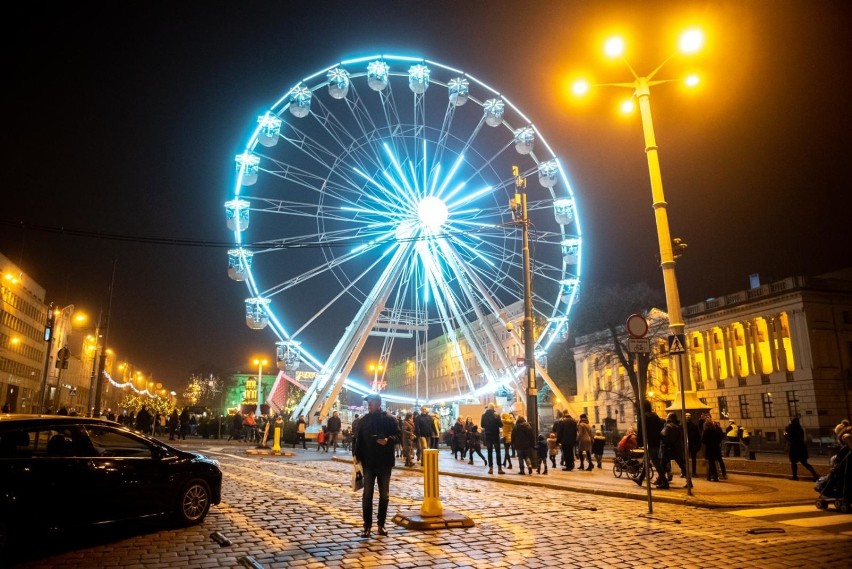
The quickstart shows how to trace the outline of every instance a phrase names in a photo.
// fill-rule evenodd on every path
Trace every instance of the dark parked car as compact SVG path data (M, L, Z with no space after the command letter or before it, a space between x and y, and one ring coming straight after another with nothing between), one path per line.
M100 419L68 416L0 415L0 550L17 527L31 534L33 527L56 529L169 515L185 526L202 522L211 506L220 503L222 475L218 462L199 454L180 450L113 422Z

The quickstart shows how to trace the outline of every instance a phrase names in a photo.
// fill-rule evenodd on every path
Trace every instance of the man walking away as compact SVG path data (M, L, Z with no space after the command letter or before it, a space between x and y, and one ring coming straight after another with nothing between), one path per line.
M418 459L422 465L423 450L430 448L432 437L437 436L435 429L435 424L432 418L429 414L428 406L425 405L421 407L421 413L415 419L415 434L418 439Z
M329 418L327 422L327 431L329 439L328 438L327 444L332 447L332 452L336 454L337 443L338 437L341 430L341 422L338 411L334 411L332 417Z
M502 422L496 413L496 407L494 403L489 403L487 409L481 419L481 425L487 449L488 465L489 467L488 474L493 474L493 454L496 450L496 458L498 469L498 474L505 474L502 466L500 442L502 426Z

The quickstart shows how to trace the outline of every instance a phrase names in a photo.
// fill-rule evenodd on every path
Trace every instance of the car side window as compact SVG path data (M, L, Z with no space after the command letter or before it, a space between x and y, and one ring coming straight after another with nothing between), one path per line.
M20 458L32 456L33 452L32 438L29 432L21 430L11 430L13 431L0 432L0 458Z
M95 451L95 456L112 457L126 457L153 458L153 451L151 447L141 440L134 437L126 433L99 426L87 426L88 434Z

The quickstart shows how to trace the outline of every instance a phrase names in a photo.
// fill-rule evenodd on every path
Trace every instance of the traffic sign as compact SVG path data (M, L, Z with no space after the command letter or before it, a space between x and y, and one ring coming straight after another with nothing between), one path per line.
M626 326L628 333L632 338L643 338L647 335L649 328L647 321L644 317L638 314L632 314L627 318Z
M628 338L627 343L628 348L628 352L633 353L650 353L650 339L646 338Z
M685 345L685 335L683 334L668 335L668 349L669 353L674 354L682 354L686 352Z

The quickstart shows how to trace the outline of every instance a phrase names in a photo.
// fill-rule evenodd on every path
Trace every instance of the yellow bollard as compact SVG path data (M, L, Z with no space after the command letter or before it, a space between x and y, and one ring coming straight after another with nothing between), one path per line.
M275 427L274 431L272 453L281 453L281 448L280 441L283 422L283 418L278 417L275 423Z
M438 449L424 449L423 454L424 490L424 499L420 509L421 516L426 517L439 517L443 515L443 506L440 500L439 495Z

